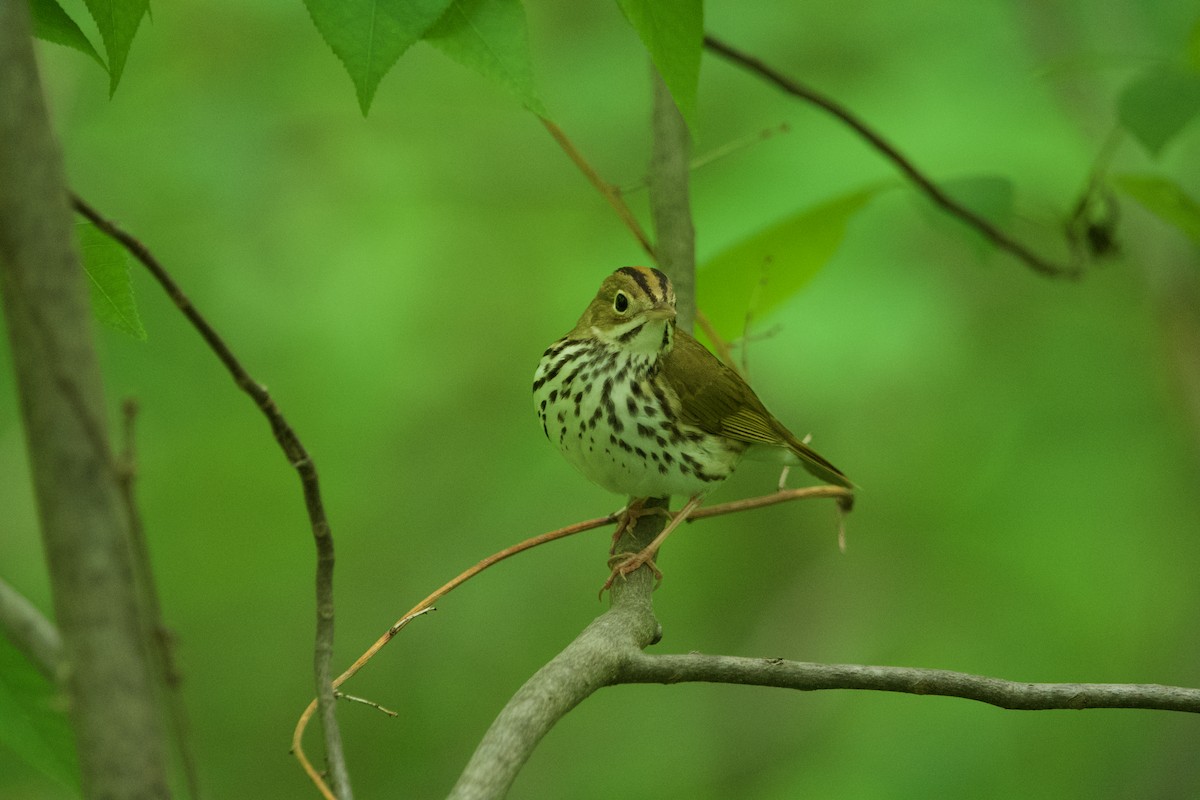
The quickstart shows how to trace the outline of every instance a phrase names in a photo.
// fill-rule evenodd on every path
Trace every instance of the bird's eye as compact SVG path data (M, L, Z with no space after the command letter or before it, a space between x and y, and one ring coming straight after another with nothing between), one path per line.
M622 291L618 291L615 296L614 301L614 309L619 313L624 313L629 308L629 297Z

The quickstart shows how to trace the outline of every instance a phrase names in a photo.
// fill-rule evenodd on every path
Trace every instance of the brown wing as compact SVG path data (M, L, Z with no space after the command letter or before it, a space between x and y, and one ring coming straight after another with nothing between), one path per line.
M724 364L687 333L676 329L673 349L662 363L663 375L679 395L683 420L709 433L721 435L751 444L773 445L792 451L804 468L820 480L847 488L854 488L848 478L833 465L795 437L792 433L769 413L750 387L735 371Z

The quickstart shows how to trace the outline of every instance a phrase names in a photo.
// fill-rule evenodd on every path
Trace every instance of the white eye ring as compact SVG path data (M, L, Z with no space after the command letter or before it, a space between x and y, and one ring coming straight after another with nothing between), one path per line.
M622 314L628 310L629 306L629 299L625 292L619 291L615 294L613 306L615 311Z

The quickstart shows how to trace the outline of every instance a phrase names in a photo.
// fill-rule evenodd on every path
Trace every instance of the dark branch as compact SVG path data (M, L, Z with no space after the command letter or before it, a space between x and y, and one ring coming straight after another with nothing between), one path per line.
M1148 684L1027 683L938 669L812 663L698 654L674 655L651 655L639 652L624 660L614 683L653 683L708 682L766 686L802 690L855 689L957 697L994 705L1005 709L1036 710L1104 708L1132 708L1200 713L1200 689Z
M74 209L123 246L144 265L225 366L239 388L249 395L270 424L273 433L289 462L298 473L317 551L316 593L317 621L314 654L315 681L328 761L334 789L339 798L348 798L351 794L340 734L335 715L336 705L331 679L331 665L334 637L334 610L333 589L334 545L330 527L323 507L316 468L307 451L265 387L252 378L222 338L200 313L162 265L140 241L103 216L78 196L72 193L71 202Z
M1034 252L970 209L957 202L922 172L892 144L849 110L831 98L787 76L755 57L738 50L713 36L705 35L704 44L707 49L761 77L790 95L800 98L824 110L852 129L891 162L921 191L946 212L973 228L999 248L1016 257L1035 271L1050 277L1078 278L1080 274L1079 265L1059 265Z

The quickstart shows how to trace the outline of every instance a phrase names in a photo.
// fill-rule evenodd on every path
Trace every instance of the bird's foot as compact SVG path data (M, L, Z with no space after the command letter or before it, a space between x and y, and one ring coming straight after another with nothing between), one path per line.
M625 553L613 556L608 562L612 572L600 590L601 595L610 588L618 577L622 579L642 566L649 566L655 577L656 581L655 588L661 583L663 576L653 560L658 548L651 546L635 553Z
M614 555L620 538L635 525L639 518L652 514L660 513L670 517L671 513L668 509L661 507L653 507L646 510L645 505L651 498L634 498L621 511L617 512L617 525L612 536L609 554Z

